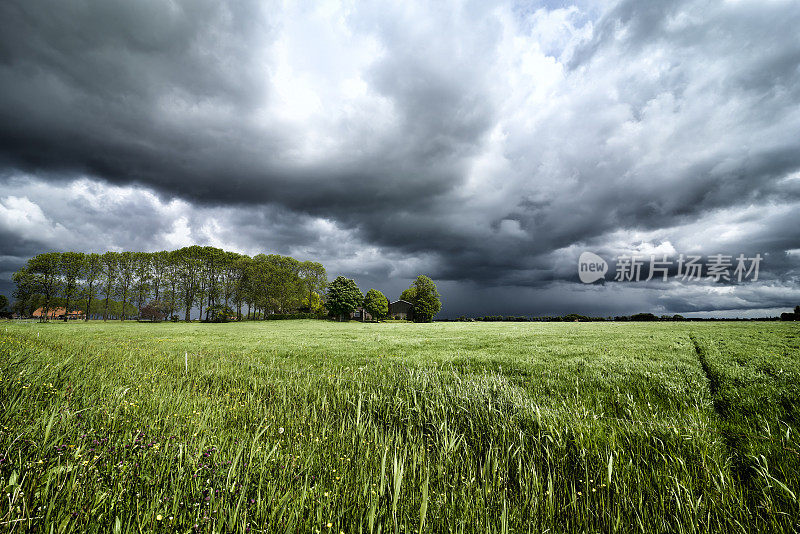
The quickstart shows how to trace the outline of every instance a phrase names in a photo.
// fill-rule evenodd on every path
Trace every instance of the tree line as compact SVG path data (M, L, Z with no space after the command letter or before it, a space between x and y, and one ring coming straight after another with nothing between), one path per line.
M25 266L13 275L15 311L29 317L37 308L42 308L44 321L55 304L69 312L76 308L86 313L86 321L95 311L105 319L115 316L121 319L153 312L176 319L179 312L189 322L193 308L199 309L201 319L220 314L250 319L263 318L270 314L301 310L316 313L323 311L323 291L327 284L326 270L320 263L298 260L288 256L259 254L252 257L212 247L195 245L172 251L83 253L79 252L52 252L40 254L30 259Z
M376 320L387 318L389 300L380 290L370 289L364 296L354 280L339 276L327 288L325 305L332 316L342 319L347 318L356 309L360 307L364 309ZM401 293L400 300L405 300L414 306L414 322L431 322L442 308L441 297L433 280L424 275L419 275L409 288Z

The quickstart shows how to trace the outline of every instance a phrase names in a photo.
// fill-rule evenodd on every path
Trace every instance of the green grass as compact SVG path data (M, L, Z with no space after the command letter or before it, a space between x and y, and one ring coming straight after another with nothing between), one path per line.
M800 428L800 329L788 323L497 323L371 324L306 321L274 321L225 325L109 323L72 324L0 323L0 528L15 532L662 532L797 532L800 528Z

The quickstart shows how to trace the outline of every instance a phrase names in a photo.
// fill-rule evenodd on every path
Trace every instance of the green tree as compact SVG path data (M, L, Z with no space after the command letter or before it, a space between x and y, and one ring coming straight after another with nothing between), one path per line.
M222 299L225 306L229 306L229 303L233 302L235 294L236 278L236 272L235 265L240 255L232 252L224 252L221 271L221 283Z
M103 264L102 280L105 299L103 313L103 320L107 321L109 314L111 301L116 285L116 281L118 273L118 259L119 253L108 251L101 256L102 266Z
M164 304L170 315L183 308L187 322L194 306L200 307L200 318L207 317L210 306L235 304L237 318L242 319L243 305L247 303L247 318L265 317L270 313L290 313L304 307L314 311L322 310L322 293L326 285L326 271L321 264L310 261L301 262L289 256L259 254L253 258L212 247L202 247L196 245L169 252L107 252L103 254L57 253L51 257L56 263L54 286L42 291L42 283L46 284L45 255L38 255L30 264L15 274L14 309L28 316L36 307L73 306L85 307L88 316L102 311L104 320L113 317L122 320L138 313L151 298ZM83 265L79 272L72 268L78 258L83 258ZM104 295L105 305L98 306L99 295Z
M15 284L15 288L12 294L14 300L13 307L13 311L24 317L30 317L34 311L43 304L43 298L41 294L36 293L33 281L33 276L26 266L13 274L12 280Z
M224 265L225 257L225 252L218 248L207 246L201 248L201 265L200 286L198 298L201 320L203 316L203 309L204 305L208 308L217 303L221 292L221 273ZM207 309L206 314L206 320L209 312Z
M9 304L8 298L4 295L0 295L0 312L5 311L7 308Z
M135 256L133 252L125 251L118 255L118 275L117 293L121 298L121 309L120 320L124 322L128 309L128 298L135 279Z
M274 288L274 281L276 277L274 266L275 262L272 257L264 254L259 254L254 256L249 265L248 280L248 288L249 300L252 304L254 309L253 316L255 319L259 314L259 310L263 310L265 316L268 309L272 308L273 297L275 293Z
M162 287L167 282L169 254L167 251L161 251L150 254L151 266L151 283L154 300L159 301L161 300Z
M47 321L52 302L57 295L61 287L60 267L62 254L53 252L40 254L30 259L26 267L14 274L14 282L24 287L25 294L38 294L42 296L43 313L40 320Z
M86 299L86 310L85 321L89 321L89 317L92 312L92 301L97 296L98 290L97 286L103 273L103 266L102 257L96 253L86 254L85 261L83 297Z
M325 288L327 283L327 276L325 268L320 263L309 261L303 261L299 267L299 276L304 286L304 293L302 296L304 301L307 299L309 303L316 299L311 294L321 295Z
M300 262L292 257L284 256L277 256L273 258L274 264L273 268L274 300L277 313L287 313L300 306L306 285L299 276Z
M416 293L416 289L414 285L403 291L398 299L413 303L415 298Z
M316 292L311 292L302 302L302 306L307 309L309 313L319 313L323 311L324 307L324 303L322 298L320 294Z
M414 318L415 322L431 322L435 316L440 310L442 305L440 295L434 282L428 277L424 275L419 275L415 281L413 286L414 292L413 300L409 301L414 304Z
M79 290L79 280L83 275L85 264L85 254L76 252L65 252L61 254L60 268L62 288L62 292L65 299L65 307L64 322L68 321L71 305Z
M164 282L166 286L165 293L165 300L168 304L168 316L171 320L175 313L179 304L180 292L179 286L180 280L180 264L178 251L169 251L165 261L166 265L165 270L165 278Z
M349 314L363 302L363 296L354 280L339 276L332 283L328 285L326 304L327 309L333 314L341 318Z
M380 319L385 318L388 314L388 300L383 293L375 289L369 289L364 298L363 306L368 313L375 319Z
M237 319L242 321L242 307L245 302L249 302L249 288L248 275L252 261L250 257L243 255L237 255L230 267L230 280L233 287L232 298L237 310Z
M248 278L251 288L251 298L254 302L257 310L262 309L265 318L268 313L287 313L302 306L308 285L300 276L301 268L301 263L295 259L287 256L257 254L249 264Z
M152 261L152 254L139 252L133 254L133 263L134 279L133 290L136 296L137 317L140 313L146 303L150 292L150 287L152 275L151 271Z
M178 264L178 285L181 297L181 303L185 311L185 321L190 321L190 314L192 306L202 298L200 287L200 270L202 266L202 247L196 245L189 247L185 247L176 251L175 258Z

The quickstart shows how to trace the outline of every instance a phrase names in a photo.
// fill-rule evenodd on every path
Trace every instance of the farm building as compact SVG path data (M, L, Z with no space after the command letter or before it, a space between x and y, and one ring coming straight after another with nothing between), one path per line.
M414 320L414 307L412 303L404 300L399 300L394 302L389 302L388 307L388 317L392 319ZM373 320L372 315L362 307L358 307L354 311L350 313L350 319L356 320L364 322Z
M47 312L47 319L63 319L67 310L62 307L56 307L54 308L50 308ZM84 318L84 312L77 310L72 310L67 315L68 320L76 320ZM44 308L40 307L33 312L32 317L37 318L41 318L45 316Z
M397 301L389 303L389 310L388 314L390 318L409 320L414 321L414 305L408 301L402 300L397 300Z

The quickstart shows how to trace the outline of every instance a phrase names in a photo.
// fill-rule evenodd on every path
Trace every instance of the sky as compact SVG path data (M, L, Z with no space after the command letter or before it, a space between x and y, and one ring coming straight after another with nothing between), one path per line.
M0 3L0 292L11 295L11 275L33 255L47 251L163 250L201 243L248 254L275 253L323 262L330 276L354 277L363 291L375 287L394 299L420 273L435 279L444 302L441 316L673 313L701 316L773 316L800 303L800 4L794 0L653 0L589 1L292 2L192 0L6 0ZM614 280L622 256L677 258L681 255L762 257L757 280L681 280L673 264L668 280ZM589 285L579 281L578 258L586 250L609 261L607 277Z

